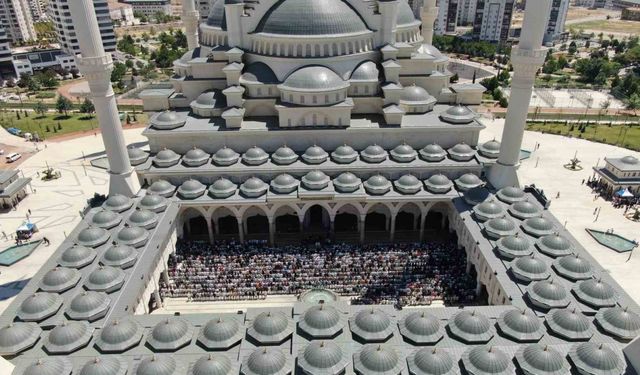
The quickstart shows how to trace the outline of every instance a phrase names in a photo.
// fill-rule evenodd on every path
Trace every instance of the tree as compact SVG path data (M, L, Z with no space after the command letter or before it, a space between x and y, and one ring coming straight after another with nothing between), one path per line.
M80 108L80 112L83 113L91 115L91 114L95 112L95 107L93 103L90 99L86 98L85 98L84 102L81 104Z
M127 68L125 64L119 62L115 62L113 70L111 74L111 82L120 82L123 78L127 71Z
M640 94L636 93L633 93L627 100L625 104L626 104L626 108L633 111L634 115L634 117L637 113L637 110L640 109Z
M42 101L38 101L40 102L35 103L33 109L36 114L40 116L38 117L44 117L48 109L48 108Z
M68 116L68 111L72 109L73 105L73 103L67 98L61 95L62 96L59 96L56 102L56 110L60 113L64 113L65 116Z
M569 46L568 51L569 54L574 55L577 51L577 43L576 45L575 41L572 41Z
M40 72L34 75L34 79L42 86L46 88L54 88L58 86L59 82L55 72L52 70L48 69L43 72Z
M456 72L450 79L450 83L455 83L459 81L459 76Z
M20 79L18 80L17 85L22 88L26 88L30 91L36 91L40 89L40 87L39 83L35 80L31 74L25 73L27 74L24 74L20 75Z

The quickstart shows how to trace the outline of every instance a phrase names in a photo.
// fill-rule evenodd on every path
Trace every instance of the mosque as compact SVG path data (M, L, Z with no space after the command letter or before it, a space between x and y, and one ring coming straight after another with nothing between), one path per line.
M82 53L77 62L89 83L109 161L109 196L101 206L88 209L81 222L0 316L0 354L15 367L12 375L141 375L434 374L636 374L640 367L640 308L550 212L543 193L518 183L517 174L524 126L535 75L547 52L541 45L551 0L527 1L522 37L511 55L514 69L510 106L503 138L479 144L479 134L483 127L472 107L480 103L484 88L474 84L451 84L446 57L431 45L436 9L435 0L426 0L418 21L405 0L217 0L203 25L193 0L183 0L183 19L190 50L175 63L171 89L154 89L140 93L146 110L155 112L143 134L149 139L149 152L126 146L110 81L111 60L102 47L92 1L68 0ZM448 231L456 234L458 251L465 253L467 272L474 275L487 306L415 308L399 310L390 305L355 306L326 292L305 294L293 306L242 308L236 313L151 314L149 306L162 304L158 283L168 279L167 260L178 238L213 242L219 239L289 243L308 235L352 242L419 241L429 234Z

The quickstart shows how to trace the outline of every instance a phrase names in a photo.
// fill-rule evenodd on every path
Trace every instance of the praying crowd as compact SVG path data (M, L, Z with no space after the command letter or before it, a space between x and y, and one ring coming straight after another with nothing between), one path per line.
M169 259L169 284L161 283L161 293L163 297L181 297L193 301L219 301L264 299L268 295L297 295L311 288L327 288L340 295L351 297L354 304L428 305L434 300L442 300L449 304L468 304L475 300L475 279L465 273L466 252L457 250L454 243L414 243L365 245L321 243L306 245L272 247L261 241L255 241L242 244L238 242L217 242L213 244L198 242L178 241L176 251Z

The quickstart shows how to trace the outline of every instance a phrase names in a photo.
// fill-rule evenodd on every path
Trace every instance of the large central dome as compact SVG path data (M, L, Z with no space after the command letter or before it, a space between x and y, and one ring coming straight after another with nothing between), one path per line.
M362 18L347 2L340 0L280 0L264 15L254 32L285 35L329 35L359 33L365 32L369 30Z

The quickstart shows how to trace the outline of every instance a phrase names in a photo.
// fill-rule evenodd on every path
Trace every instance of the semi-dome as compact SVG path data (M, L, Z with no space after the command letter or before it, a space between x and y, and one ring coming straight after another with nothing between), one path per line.
M188 321L180 317L172 316L160 322L154 326L149 337L147 337L147 343L154 349L158 351L174 351L190 343L193 335L193 328Z
M494 200L489 200L476 205L473 207L473 211L476 217L482 221L485 221L505 216L505 212L501 205Z
M303 176L301 180L305 188L311 190L321 190L327 187L331 179L323 172L319 170L309 171L305 176Z
M515 357L519 366L525 375L565 375L570 373L570 366L564 355L555 349L547 345L534 344L523 346L516 352Z
M515 278L520 281L527 282L543 280L549 278L550 274L549 270L545 262L534 255L517 258L511 265L511 270Z
M417 152L410 146L404 143L397 146L393 149L390 152L391 157L394 161L402 163L411 162L417 158Z
M46 357L40 358L29 364L24 369L21 375L70 375L72 371L73 367L70 361L63 357L58 357L48 356Z
M201 93L196 99L190 103L190 107L194 110L195 113L199 115L204 116L210 115L210 111L216 108L222 108L226 107L227 103L226 98L219 90L214 90Z
M494 138L494 140L488 141L480 145L478 149L482 155L488 158L495 159L499 157L501 144L498 140L497 142Z
M341 315L335 307L322 304L318 304L307 309L300 317L298 324L299 329L315 339L320 338L331 338L341 331L344 325L344 322Z
M594 333L592 329L590 320L578 310L574 308L567 308L563 309L555 309L545 316L545 320L552 332L561 337L570 340L587 340L591 338Z
M236 319L228 317L223 317L219 316L212 319L203 327L197 341L208 349L213 350L226 349L236 344L242 339L244 332Z
M140 165L147 161L149 156L149 154L141 149L133 146L128 146L127 148L127 152L130 162L131 165L134 166Z
M636 165L639 164L639 160L635 157L630 155L622 158L621 159L622 162L626 164L632 165Z
M527 219L522 223L522 227L525 232L531 235L536 237L540 237L553 234L556 228L550 220L541 216Z
M512 204L516 202L523 201L527 199L525 192L521 189L517 187L504 187L497 192L497 197L502 201L509 204Z
M349 325L352 333L366 342L386 341L393 334L393 329L390 317L383 311L372 306L370 309L363 309L354 316L349 319Z
M125 375L127 372L127 365L117 357L113 356L99 356L101 357L96 357L86 362L83 366L79 374L80 375Z
M146 229L150 229L155 227L158 221L157 215L153 212L149 210L141 209L137 209L129 216L128 221L129 225L134 226L138 226Z
M440 145L434 144L429 144L420 150L419 153L422 159L429 162L438 162L444 160L446 156L446 152Z
M370 344L364 346L361 350L354 355L354 368L358 374L376 375L399 374L402 368L402 363L395 349L391 346L380 344Z
M119 289L125 281L125 273L119 268L107 266L100 266L92 271L85 283L85 287L89 290L110 293Z
M42 330L36 323L26 322L19 322L15 323L11 323L8 325L0 328L0 355L10 355L12 356L32 347L39 339L42 332Z
M345 144L337 147L331 154L331 159L335 162L341 164L348 164L354 162L358 157L358 153L350 146Z
M212 157L212 161L217 165L222 166L227 166L232 165L238 162L240 155L231 148L225 146L217 151Z
M616 375L622 375L625 371L626 365L622 354L619 349L601 343L589 342L585 342L576 345L570 350L568 356L571 361L577 369L580 374Z
M107 210L103 210L94 214L91 220L92 225L96 226L101 228L108 229L112 228L118 225L122 221L121 216L117 213L113 211Z
M611 285L599 279L589 279L577 283L572 289L573 292L580 301L586 304L598 308L603 307L616 306L617 298L615 290Z
M468 349L462 356L462 362L465 370L471 375L484 375L491 374L496 375L501 374L513 374L515 371L511 358L501 350L491 346L476 346L478 347Z
M203 195L207 189L206 186L199 181L195 179L188 179L180 185L177 191L179 196L183 199L194 199L199 197Z
M441 349L437 349L435 348L423 348L416 351L410 355L407 359L409 370L412 375L451 375L458 374L459 372L452 356L445 350Z
M458 312L449 322L448 326L450 331L453 336L462 341L469 344L486 343L494 336L494 330L488 318L484 315L475 311L465 311Z
M507 311L500 316L497 322L499 328L502 333L512 339L518 342L535 341L540 340L546 331L541 322L536 315L529 310L521 310L516 309Z
M195 147L185 153L182 159L183 164L189 167L197 167L206 164L209 158L209 154L208 154L201 149Z
M428 191L435 194L443 194L451 190L453 186L453 184L450 179L446 176L442 174L435 174L428 178L424 183Z
M640 333L640 316L627 308L617 307L599 309L596 315L596 321L605 332L624 340L631 340L637 337Z
M349 360L341 348L341 347L332 341L311 341L305 348L300 350L298 357L298 366L303 370L305 374L324 374L328 375L343 374Z
M570 255L573 253L574 248L570 241L565 237L555 233L555 234L544 236L537 240L536 245L541 252L547 255L554 257L558 257Z
M242 156L242 159L245 164L255 166L260 165L265 163L269 160L269 156L261 147L253 146L246 151Z
M464 174L455 180L455 183L459 190L464 191L462 192L478 187L483 186L484 182L476 175L471 173L466 173L468 174Z
M288 174L284 173L279 175L270 181L270 185L272 190L278 193L286 194L291 193L296 190L297 190L299 182L295 178Z
M172 196L176 188L174 185L165 180L157 180L151 184L147 190L148 193L159 195L163 197L168 197Z
M96 340L96 345L103 353L120 353L138 345L142 338L143 334L143 329L135 320L130 317L124 317L124 318L114 320L106 324L100 331L100 333Z
M517 232L515 235L510 235L499 238L496 242L496 250L503 256L510 259L529 256L533 253L533 248L530 241L524 236L519 236Z
M468 124L474 121L476 114L467 107L460 105L449 107L446 111L445 111L440 114L440 118L444 121L453 124Z
M222 354L209 353L209 354L201 357L194 363L188 375L230 375L234 370L234 365L228 357ZM237 373L236 369L235 373Z
M581 257L577 254L573 254L571 255L562 257L555 260L552 264L557 273L564 277L573 281L589 279L593 275L592 267L589 261Z
M60 267L56 267L46 273L40 282L40 290L47 292L61 293L74 287L79 281L81 276L80 272L72 268Z
M56 293L51 293L39 292L30 295L21 303L16 315L20 320L30 322L38 322L54 315L60 308L62 306L63 300L62 296Z
M377 82L379 79L379 71L376 64L371 61L365 61L356 67L351 74L349 80L353 82Z
M105 316L110 305L111 301L104 292L82 291L72 299L66 311L66 314L69 319L76 320L81 320L94 321Z
M179 163L180 157L177 153L170 149L165 148L157 153L153 159L153 163L156 167L161 168L170 167Z
M569 300L567 291L560 283L556 282L552 279L548 280L537 281L527 288L526 292L529 299L534 305L543 309L560 308L565 307L569 304Z
M141 227L126 226L118 232L117 239L118 243L135 247L140 247L144 245L147 241L149 237L149 232L145 229Z
M473 206L479 204L488 200L493 199L493 195L484 187L478 187L464 192L463 197L464 201L469 204Z
M411 174L407 174L394 181L394 185L398 191L404 194L414 194L420 191L423 184L418 178Z
M286 355L281 350L276 347L261 347L256 349L242 362L241 371L241 375L286 375L291 373L292 369L289 368L289 361Z
M414 103L418 103L435 102L435 98L428 93L424 88L415 85L411 85L403 88L400 97L400 102Z
M361 158L366 162L371 163L379 163L387 159L387 153L381 146L377 145L370 145L362 151L360 153Z
M138 208L149 210L157 213L161 212L165 210L167 206L167 202L166 198L160 195L148 194L142 198L138 204Z
M508 209L510 214L515 217L519 219L523 220L535 217L540 215L541 211L536 205L532 203L527 200L513 203Z
M285 145L277 149L271 156L273 162L279 165L289 165L293 163L298 160L298 156L294 150Z
M381 195L385 194L391 190L392 185L390 181L385 177L381 175L374 175L365 181L363 185L365 189L369 194L376 195Z
M406 315L399 323L399 329L402 336L414 343L419 344L434 344L443 338L443 330L438 319L434 316L423 311L421 312L417 311Z
M247 334L261 344L276 344L283 341L293 333L293 322L283 311L268 311L259 314L254 320L251 326L247 331Z
M344 172L337 177L333 179L333 184L336 190L342 193L349 193L358 190L361 184L361 180L357 176L350 172Z
M475 152L472 147L464 143L460 143L447 150L451 158L456 161L468 161L474 158Z
M49 353L56 354L67 354L87 345L91 339L94 328L90 327L89 323L82 321L66 321L61 324L53 328L50 332L44 343L44 347Z
M305 162L309 164L320 164L326 161L329 156L326 151L319 146L315 145L308 147L302 156L302 158Z
M261 196L266 193L269 187L265 182L260 179L256 177L252 177L243 182L240 186L240 192L244 195L250 198L256 198Z
M244 71L240 79L242 83L247 83L274 84L279 82L278 78L270 67L266 64L262 62L255 62L246 66Z
M108 241L110 236L108 231L102 228L94 227L84 228L78 235L77 238L78 243L84 246L91 247L96 247L101 245Z
M228 179L221 177L208 187L208 194L214 198L227 198L235 194L237 189L237 185L232 182Z
M151 117L150 122L152 127L158 130L170 130L178 128L184 126L186 122L186 115L180 114L174 111L170 111L166 111L157 113Z
M161 355L153 354L155 355L142 359L138 365L135 375L178 375L177 365L173 356L167 354ZM224 1L218 1L215 3L224 3Z
M299 69L289 75L279 87L282 90L286 90L298 92L318 92L339 90L347 88L349 86L348 82L343 81L335 72L328 68L321 66L307 66ZM285 0L283 3L294 1L312 1L310 0ZM319 3L333 0L318 0ZM308 5L313 8L318 5ZM290 23L292 20L288 20Z
M76 268L81 268L91 264L97 255L96 251L90 248L83 246L75 245L64 251L62 255L58 261L59 265L63 267Z
M512 220L505 217L502 217L489 220L484 223L485 229L486 234L492 238L497 239L506 236L515 236L517 232L516 224Z

